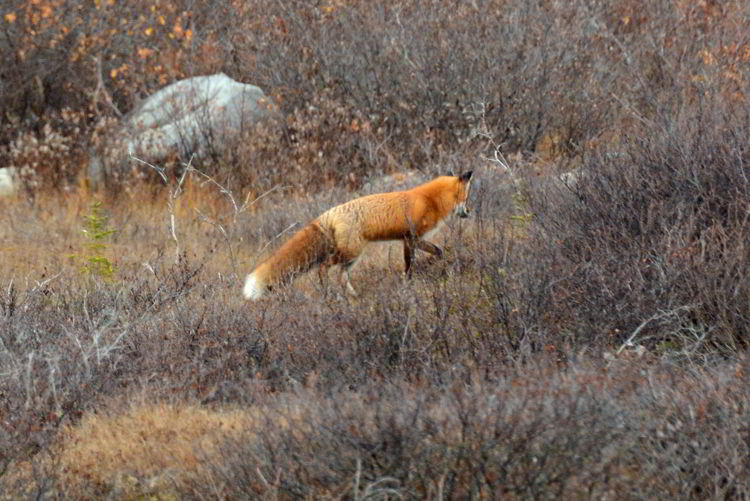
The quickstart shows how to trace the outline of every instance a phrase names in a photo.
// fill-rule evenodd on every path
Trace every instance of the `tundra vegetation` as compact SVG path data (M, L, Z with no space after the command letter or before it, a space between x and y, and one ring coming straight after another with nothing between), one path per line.
M0 166L15 168L23 188L0 202L0 485L1 499L749 499L750 494L750 104L750 2L728 1L637 0L265 1L6 0L0 8ZM351 298L309 276L257 303L242 301L242 277L301 224L380 181L474 169L473 218L450 223L437 239L447 250L442 261L419 254L412 281L403 281L400 247L377 245L351 273L361 297ZM163 179L150 167L134 163L134 172L93 193L84 180L88 152L139 99L180 78L220 72L258 86L278 104L284 119L248 128L239 141L196 159L174 158Z

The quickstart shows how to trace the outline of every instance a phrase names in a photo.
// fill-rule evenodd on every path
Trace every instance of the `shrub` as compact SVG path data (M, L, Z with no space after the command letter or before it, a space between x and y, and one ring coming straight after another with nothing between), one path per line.
M536 154L548 160L576 160L592 146L617 142L623 124L656 118L675 92L688 104L706 90L719 89L724 97L739 102L746 96L743 79L748 69L744 22L748 6L738 1L712 5L657 2L649 7L647 16L638 2L532 2L487 0L453 7L441 2L401 1L384 6L360 1L323 5L295 2L282 4L222 2L202 7L176 0L145 9L137 2L102 2L72 6L61 0L10 4L3 19L6 36L0 50L10 65L2 76L4 109L10 110L2 120L0 144L7 146L30 133L39 140L42 129L66 108L78 119L76 134L62 134L83 150L97 122L126 113L143 96L179 78L222 71L236 79L258 85L277 101L291 122L285 132L262 133L242 154L214 157L204 169L224 181L240 169L239 182L256 182L269 170L281 170L286 181L304 188L311 172L320 173L322 160L329 160L322 175L361 184L363 175L404 166L422 168L456 150L474 154L487 151L490 137L508 153ZM62 156L53 169L76 175L85 162Z
M588 343L607 335L620 344L638 331L631 340L685 355L717 350L728 354L747 345L747 318L745 312L747 254L745 243L748 237L746 221L748 150L744 137L748 132L746 110L721 103L718 95L708 104L677 108L640 134L627 135L619 153L602 152L589 158L568 202L539 209L540 223L548 228L542 237L549 252L565 262L559 272L562 278L551 293L563 300L557 307L571 314L565 323L585 337Z
M724 492L728 498L743 498L748 488L746 479L748 444L743 436L744 406L728 403L747 400L742 382L745 361L698 376L685 369L646 367L633 360L606 370L583 363L562 374L539 360L503 379L438 388L370 383L356 392L303 392L268 403L240 437L227 437L212 464L211 482L202 479L192 487L203 495L220 492L228 498L243 497L309 498L335 494L353 497L458 498L553 499L611 495L619 499L668 498L703 499L708 492Z

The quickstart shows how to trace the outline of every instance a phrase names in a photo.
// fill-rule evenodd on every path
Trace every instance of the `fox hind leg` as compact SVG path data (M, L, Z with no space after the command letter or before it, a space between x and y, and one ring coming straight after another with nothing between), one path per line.
M358 297L359 295L352 285L350 281L350 276L349 272L355 261L341 265L341 280L342 285L346 288L347 292L354 297Z
M340 281L350 295L356 297L359 295L352 285L350 279L350 271L356 263L367 242L360 238L351 238L343 242L338 242L337 251L335 262L341 265Z
M329 265L326 263L321 263L318 268L318 274L321 288L323 292L323 296L327 298L328 290L328 275Z

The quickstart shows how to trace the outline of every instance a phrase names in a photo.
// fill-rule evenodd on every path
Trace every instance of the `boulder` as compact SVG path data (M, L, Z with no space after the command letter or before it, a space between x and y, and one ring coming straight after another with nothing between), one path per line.
M9 196L14 194L18 191L19 185L16 169L13 167L7 167L5 168L0 168L0 196Z
M258 86L237 82L221 72L214 75L193 77L176 82L163 88L144 100L115 126L104 128L107 132L94 140L95 147L89 161L88 176L94 185L107 181L109 176L121 176L143 170L132 157L136 157L153 165L159 165L168 159L177 157L185 161L193 155L199 157L219 152L248 127L278 113L276 106Z

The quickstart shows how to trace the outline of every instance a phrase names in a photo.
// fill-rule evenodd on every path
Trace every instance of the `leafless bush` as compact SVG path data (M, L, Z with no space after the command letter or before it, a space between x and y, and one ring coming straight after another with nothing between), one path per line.
M746 4L737 1L714 5L686 5L663 1L649 6L647 15L638 2L483 1L457 5L406 0L385 5L357 1L340 4L218 2L207 8L174 0L142 15L138 2L68 6L66 2L52 1L28 5L21 2L9 6L1 49L10 65L2 80L2 102L7 103L0 144L7 145L34 129L36 135L52 115L65 107L84 119L75 142L85 144L99 119L119 116L133 108L139 98L178 78L222 71L239 80L258 85L277 100L291 122L284 132L261 133L241 154L216 157L204 170L224 182L239 168L238 182L259 182L267 171L279 170L301 187L312 174L357 184L364 174L405 166L421 168L450 151L477 152L487 148L487 136L509 153L518 151L558 160L578 157L592 145L609 144L618 139L621 124L658 117L669 97L678 93L686 103L717 87L727 99L743 99L747 65Z
M10 143L5 151L10 167L15 168L24 189L30 195L43 190L59 190L72 188L79 170L74 166L80 162L83 156L82 148L74 143L80 139L81 130L80 126L83 120L82 115L65 108L62 113L48 116L49 121L43 126L39 134L33 131L21 133Z
M254 29L240 38L242 64L251 65L262 84L282 92L286 109L301 109L325 88L337 100L362 113L371 123L374 131L382 130L402 160L420 166L440 152L476 138L478 132L489 132L510 150L534 151L543 136L555 136L554 142L570 152L581 146L608 112L604 107L591 106L607 94L609 81L596 81L596 85L586 86L600 54L592 50L592 29L585 27L592 12L583 4L572 8L567 4L552 2L477 2L455 6L438 2L418 3L407 1L384 6L361 2L327 8L314 7L300 2L271 7L265 29Z
M439 498L502 497L506 499L604 497L635 499L679 496L685 499L702 499L711 492L733 499L745 499L748 487L745 479L748 444L743 435L744 406L725 404L747 400L741 392L743 372L733 363L699 376L683 369L646 367L631 363L605 371L583 363L564 374L538 361L512 376L484 383L460 384L443 388L372 383L356 392L334 392L321 395L313 391L302 391L262 406L262 418L254 420L243 437L226 440L220 460L214 461L212 480L193 486L204 495L220 493L221 497L265 497L302 498L333 494L357 499L374 497Z
M334 186L351 188L360 186L369 175L391 169L388 159L373 152L378 142L384 142L383 138L373 130L369 121L358 112L349 108L330 97L326 91L311 97L302 108L291 111L284 123L265 124L250 128L232 149L227 149L217 165L212 168L215 176L227 179L229 185L238 189L249 189L258 196L275 186L283 185L300 192L315 193ZM234 166L231 170L223 169L227 163Z
M747 254L748 149L744 138L749 129L746 110L725 104L717 94L689 106L677 104L640 133L629 134L620 151L595 154L586 163L584 173L564 203L558 197L538 206L539 221L548 230L539 237L547 242L544 253L560 261L559 278L551 294L563 300L557 307L571 314L564 323L587 337L589 342L606 337L621 342L627 339L685 355L709 351L733 352L747 345L747 317L745 313Z

